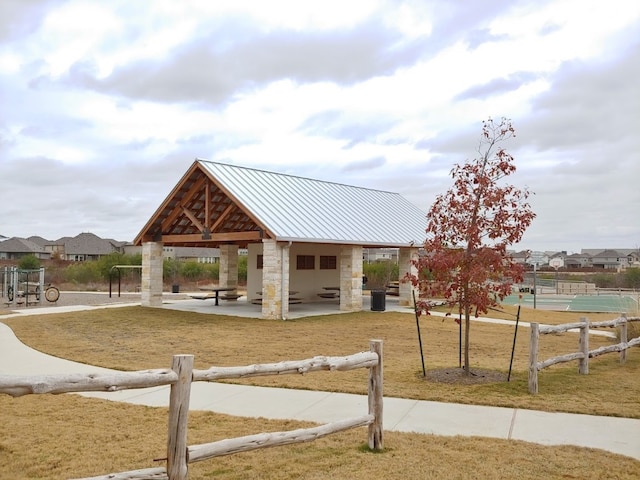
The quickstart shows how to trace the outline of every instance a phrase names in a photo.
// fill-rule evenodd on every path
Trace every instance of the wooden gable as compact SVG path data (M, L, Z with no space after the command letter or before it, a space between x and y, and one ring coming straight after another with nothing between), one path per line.
M196 160L173 190L160 206L135 239L133 244L140 245L144 242L153 241L162 242L168 246L215 247L223 244L236 244L243 249L249 243L259 242L264 238L273 238L269 231L227 191L199 165Z

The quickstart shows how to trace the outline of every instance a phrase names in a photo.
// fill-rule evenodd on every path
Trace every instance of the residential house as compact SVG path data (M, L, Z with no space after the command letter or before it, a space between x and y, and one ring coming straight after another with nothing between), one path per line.
M53 256L65 260L78 261L97 260L101 257L115 252L124 253L124 248L125 242L121 242L111 239L103 239L92 233L80 233L75 237L64 237L53 242L49 242L45 245L45 249Z
M535 265L539 267L544 265L548 265L550 256L549 252L537 251L531 251L527 260L525 263L532 266Z
M636 249L631 251L627 254L628 263L630 267L634 267L636 268L640 267L640 250Z
M529 265L530 258L531 252L530 252L526 250L522 250L524 251L515 252L511 252L511 256L513 261L517 264L524 265Z
M591 255L583 253L574 253L565 257L565 267L568 269L573 269L586 268L591 267L592 258Z
M0 242L0 259L17 260L28 255L33 255L40 259L48 259L52 255L41 246L31 240L17 237L13 237Z
M594 268L600 268L608 270L610 269L614 269L619 271L625 268L629 265L627 256L616 250L610 249L602 251L599 253L592 256L591 263Z

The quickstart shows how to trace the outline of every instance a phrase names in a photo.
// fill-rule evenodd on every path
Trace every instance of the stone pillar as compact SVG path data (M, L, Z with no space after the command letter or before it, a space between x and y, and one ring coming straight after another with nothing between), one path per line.
M398 260L399 266L399 306L413 306L413 291L416 290L411 283L403 281L407 274L417 276L418 272L417 268L414 266L413 261L418 259L418 249L414 247L406 248L404 247L399 249L399 256Z
M219 285L222 287L237 288L238 284L238 245L230 245L221 245L219 249L220 251L219 280Z
M163 277L163 244L160 242L145 242L142 247L141 302L141 306L152 307L158 307L162 306Z
M341 248L340 255L340 311L362 311L362 285L363 263L362 256L363 250L361 246L346 246Z
M288 243L279 243L274 240L266 239L263 242L263 267L262 310L262 317L266 319L279 319L286 320L289 312L289 257L290 249Z

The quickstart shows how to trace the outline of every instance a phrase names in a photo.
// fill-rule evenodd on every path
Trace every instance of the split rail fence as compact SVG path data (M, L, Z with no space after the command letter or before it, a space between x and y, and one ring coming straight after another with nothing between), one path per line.
M640 344L640 337L629 340L627 338L627 328L628 322L640 321L640 317L628 317L624 315L611 321L589 322L586 317L582 317L579 323L571 323L552 326L541 326L537 323L531 323L529 355L529 367L528 386L530 395L538 393L538 372L543 369L555 364L577 360L579 364L578 373L587 375L589 371L589 359L607 353L620 352L620 362L625 363L627 349ZM539 345L539 338L541 334L554 334L566 332L575 329L580 329L578 351L550 358L542 361L538 361ZM605 328L603 327L614 328L620 327L620 339L619 343L598 348L594 350L589 350L589 331L593 328Z
M84 480L141 480L145 479L166 480L188 480L188 464L221 456L264 448L312 441L325 436L358 427L368 426L368 446L373 450L383 450L383 361L381 340L370 340L370 351L341 357L319 356L304 360L233 367L211 367L206 370L193 369L194 355L174 355L171 369L160 369L143 371L84 374L66 374L27 376L0 375L0 392L16 397L28 394L51 394L104 391L113 391L171 385L168 417L167 466L130 471L85 478ZM310 428L282 432L262 433L191 446L187 446L188 412L192 382L252 377L269 375L300 374L324 370L337 371L347 371L360 368L369 368L368 393L368 414Z

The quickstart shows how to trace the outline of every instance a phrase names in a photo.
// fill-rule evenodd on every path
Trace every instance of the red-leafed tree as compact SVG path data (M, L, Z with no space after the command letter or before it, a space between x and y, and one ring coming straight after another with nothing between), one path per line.
M437 196L427 215L428 224L424 255L414 262L418 275L408 277L420 293L419 312L429 313L431 299L444 299L450 307L457 306L464 317L464 362L466 373L470 375L469 350L470 316L486 312L510 293L511 285L522 280L524 268L514 262L507 249L511 244L518 243L535 216L527 200L530 193L527 188L520 189L506 183L503 179L515 172L514 158L503 148L502 144L516 135L510 120L503 118L498 123L490 118L483 123L478 150L478 157L461 165L456 164L450 172L455 184L443 195Z

